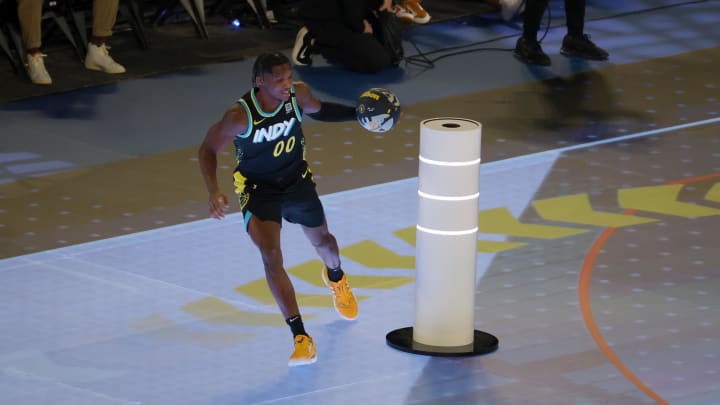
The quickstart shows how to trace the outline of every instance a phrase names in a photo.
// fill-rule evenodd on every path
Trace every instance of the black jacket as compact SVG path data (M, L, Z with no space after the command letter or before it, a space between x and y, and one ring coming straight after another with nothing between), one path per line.
M364 28L363 19L371 19L373 9L376 10L382 5L382 0L303 0L300 6L300 17L306 21L310 20L314 22L325 21L330 21L341 22L354 32L363 32Z

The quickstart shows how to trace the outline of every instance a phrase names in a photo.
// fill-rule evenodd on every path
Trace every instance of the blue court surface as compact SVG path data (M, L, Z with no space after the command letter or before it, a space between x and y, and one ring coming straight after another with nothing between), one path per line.
M358 321L340 320L319 274L323 265L297 225L283 224L282 238L285 267L293 281L307 330L318 344L318 362L310 366L287 367L293 339L265 283L260 255L247 237L236 202L225 220L207 219L206 194L194 156L206 130L247 87L253 58L0 104L0 242L0 404L24 405L185 404L653 404L720 404L720 112L717 67L720 60L720 1L588 2L587 32L612 55L608 62L584 62L562 57L558 51L564 34L562 3L552 2L552 25L542 45L554 62L547 68L528 68L511 56L520 21L505 25L496 15L470 16L406 30L407 54L447 47L501 38L487 45L504 50L467 52L438 60L432 70L410 65L376 76L355 75L324 64L296 69L296 79L306 81L320 99L350 102L366 87L387 87L400 97L406 117L388 134L370 134L355 123L303 122L309 155L330 228L339 243L342 262L361 305ZM464 117L482 122L482 136L474 327L499 337L499 349L483 356L445 357L410 354L387 346L386 333L413 325L416 300L416 228L418 213L418 146L421 120L436 117ZM226 151L219 170L222 187L231 195L232 151ZM454 269L437 268L451 277Z

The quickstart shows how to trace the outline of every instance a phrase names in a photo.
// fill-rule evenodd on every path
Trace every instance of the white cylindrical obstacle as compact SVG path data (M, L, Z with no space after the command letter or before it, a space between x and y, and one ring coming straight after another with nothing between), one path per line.
M421 123L420 134L418 221L416 235L416 263L417 268L415 306L414 340L419 343L435 346L460 346L472 344L474 336L474 301L479 200L479 176L481 157L481 124L472 120L443 118L426 120Z
M460 118L435 118L422 121L420 129L419 183L418 194L418 217L416 239L416 262L417 266L414 327L397 330L388 334L388 344L401 350L424 354L451 355L481 354L496 350L498 341L495 337L475 330L474 323L479 195L479 180L481 157L481 124L472 120Z

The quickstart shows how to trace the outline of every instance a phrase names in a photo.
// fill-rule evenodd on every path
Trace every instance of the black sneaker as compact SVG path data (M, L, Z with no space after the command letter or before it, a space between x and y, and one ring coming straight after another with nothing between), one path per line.
M514 56L526 64L547 66L551 64L551 61L547 54L544 53L539 43L534 40L529 40L524 37L520 37L517 42L514 52Z
M304 66L312 65L311 53L314 40L311 36L307 28L303 26L300 29L297 34L291 56L292 63L295 65Z
M590 40L590 36L586 34L580 35L573 35L567 34L563 40L560 52L566 56L577 57L592 60L607 60L609 55L607 51L597 46Z

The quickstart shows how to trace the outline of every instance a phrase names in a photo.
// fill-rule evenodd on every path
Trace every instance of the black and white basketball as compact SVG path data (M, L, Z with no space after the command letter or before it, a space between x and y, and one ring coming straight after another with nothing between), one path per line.
M367 130L373 132L386 132L392 129L398 122L400 115L400 103L395 94L388 90L383 88L371 88L360 95L356 109L357 121Z

